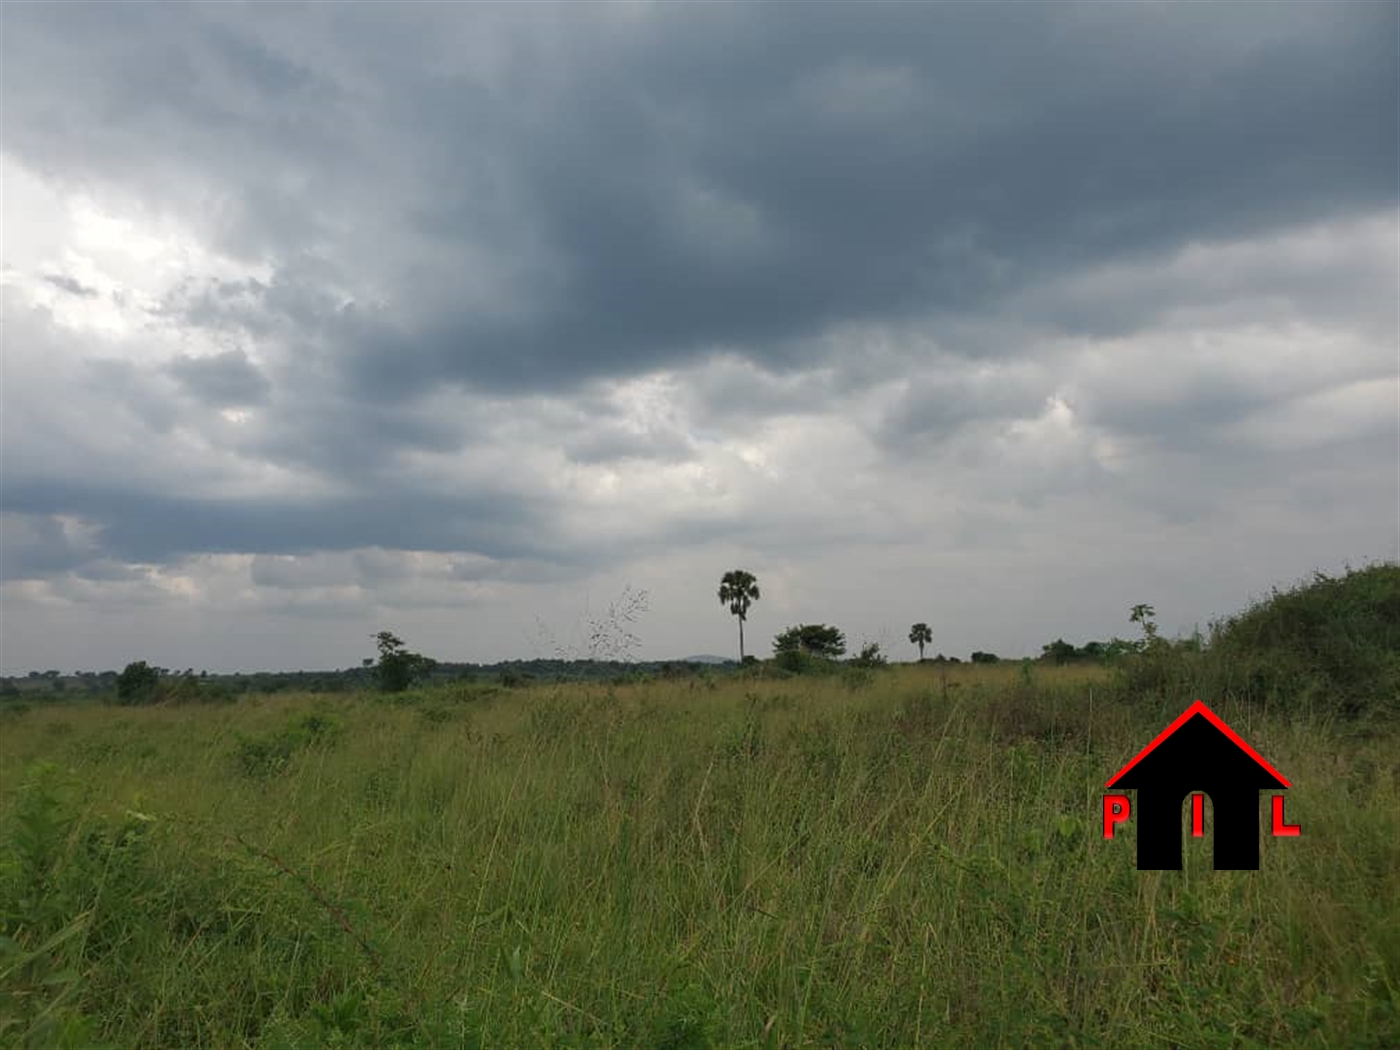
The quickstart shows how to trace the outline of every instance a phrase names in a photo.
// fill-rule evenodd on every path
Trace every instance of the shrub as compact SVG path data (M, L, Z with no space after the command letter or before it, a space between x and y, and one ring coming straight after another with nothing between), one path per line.
M829 674L834 672L838 665L822 656L799 649L782 650L774 657L773 664L782 671L798 675Z
M436 667L436 661L417 653L408 651L404 642L389 631L381 631L375 636L380 655L375 671L380 690L391 693L400 693L405 691L418 680L430 674Z
M838 658L846 652L846 642L843 632L836 627L823 624L802 624L791 627L777 635L774 640L774 651L778 654L794 651L830 658Z
M158 671L143 660L128 664L117 678L116 687L116 695L117 703L125 705L149 704L155 702L159 681Z
M244 774L256 778L267 777L283 772L289 765L294 755L315 745L332 743L340 734L342 728L336 720L317 714L310 714L293 721L278 733L258 737L240 736L234 754Z
M1276 588L1269 597L1238 614L1213 624L1203 666L1215 690L1250 701L1290 708L1308 706L1350 717L1370 712L1388 716L1400 715L1400 565L1389 563L1347 572L1338 578L1315 572L1311 580L1282 591Z
M1118 668L1120 685L1128 699L1234 699L1269 707L1356 719L1364 716L1385 719L1400 717L1400 565L1383 564L1333 577L1320 573L1288 590L1274 589L1271 595L1238 614L1213 623L1208 641L1195 634L1173 642L1159 636L1150 620L1151 606L1141 606L1145 638L1137 643L1113 643L1106 661Z
M853 657L849 662L851 666L859 668L872 668L885 666L888 662L886 657L882 654L878 643L871 642L865 645L857 656Z

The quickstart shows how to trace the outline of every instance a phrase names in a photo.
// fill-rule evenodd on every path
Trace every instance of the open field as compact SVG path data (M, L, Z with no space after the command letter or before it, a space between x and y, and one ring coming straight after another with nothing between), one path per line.
M1264 841L1260 872L1212 872L1209 839L1189 844L1185 872L1137 872L1132 828L1106 843L1098 828L1103 783L1193 698L1163 697L1128 704L1102 668L952 667L920 666L785 680L703 677L620 686L436 687L390 702L373 695L247 697L234 704L144 708L56 705L7 716L0 728L0 808L5 932L0 1008L8 1044L152 1046L1023 1046L1395 1046L1400 1036L1400 737L1219 704L1216 710L1294 783L1287 809L1302 838Z

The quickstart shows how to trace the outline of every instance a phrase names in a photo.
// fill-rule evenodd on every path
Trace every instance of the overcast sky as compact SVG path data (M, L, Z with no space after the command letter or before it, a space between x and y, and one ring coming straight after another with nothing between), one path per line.
M910 658L909 624L928 621L935 651L1035 654L1046 641L1130 636L1129 606L1152 601L1166 632L1187 631L1307 573L1400 556L1400 380L1397 376L1397 281L1400 277L1400 7L1393 3L628 4L5 4L3 8L3 473L2 670L118 668L132 659L215 670L355 666L384 627L436 658L484 662L586 647L580 629L629 587L650 597L635 625L641 659L735 652L736 626L715 595L725 569L749 568L764 590L747 630L752 653L793 622L830 622Z

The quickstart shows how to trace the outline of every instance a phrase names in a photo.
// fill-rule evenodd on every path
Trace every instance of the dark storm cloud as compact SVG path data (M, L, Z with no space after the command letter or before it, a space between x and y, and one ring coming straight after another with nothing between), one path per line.
M530 321L493 326L447 310L413 329L430 376L526 387L666 365L724 345L781 365L799 357L802 339L841 321L972 311L1039 278L1071 267L1383 204L1396 198L1395 10L1353 7L1341 18L1287 19L1283 32L1268 28L1262 12L1101 10L1022 5L983 8L911 5L881 11L825 5L795 13L776 4L711 15L703 8L661 8L650 31L617 46L611 62L570 70L552 120L489 134L486 139L513 170L555 266L547 293ZM840 117L842 98L881 70L904 71L914 88L885 111ZM376 386L404 353L404 338L382 342L365 332L353 368ZM466 116L447 148L482 149L468 98ZM441 226L469 240L450 193L442 202ZM699 218L685 222L687 200L696 194ZM430 92L421 97L430 109L450 103Z
M12 513L7 510L0 515L0 580L40 579L70 570L91 558L91 550L73 539L56 516L45 514Z
M246 440L244 451L264 461L294 468L309 468L324 475L353 481L392 480L402 454L412 452L447 454L486 444L490 436L472 420L425 412L413 403L349 405L310 391L286 407Z
M207 553L300 554L318 551L342 551L374 546L388 536L403 549L473 552L491 558L536 558L568 560L569 553L543 523L552 517L543 500L498 492L480 492L463 497L392 489L361 497L334 497L300 501L267 497L258 501L185 498L99 486L29 481L5 485L5 508L18 514L66 513L96 526L95 544L103 555L129 562L164 562L185 554ZM20 558L56 560L63 553L50 525L33 542L21 547ZM11 542L8 534L4 545L8 556Z
M326 285L323 301L260 305L337 343L344 377L360 396L394 397L447 381L518 392L661 368L727 347L782 369L809 362L810 338L844 322L973 314L1036 282L1084 265L1389 205L1397 195L1397 9L1392 5L810 5L708 5L519 10L481 5L435 9L349 5L247 18L239 30L205 12L102 14L112 37L144 31L171 47L216 56L208 70L189 58L179 87L115 52L107 57L113 127L143 127L151 105L168 115L155 148L233 188L221 229L229 241L295 250L322 240L345 247L383 230L379 251L337 266L345 284L367 274L392 291L381 310L342 311ZM340 57L317 70L289 57L295 31L311 31ZM52 131L22 119L12 134L19 151L56 152ZM1069 329L1100 331L1098 316L1064 311L1058 320ZM224 146L203 132L212 114L228 130ZM476 40L493 50L491 63L470 58ZM85 16L45 13L55 25ZM254 164L276 157L265 178Z
M1067 554L1050 523L1092 524L1157 573L1240 574L1211 531L1228 514L1278 560L1373 538L1326 520L1381 521L1389 495L1374 391L1306 399L1374 376L1377 352L1393 346L1400 10L1392 4L1165 4L125 5L7 7L0 76L7 158L55 201L52 244L37 230L25 272L7 284L3 574L80 603L127 592L171 602L163 574L176 566L224 625L229 596L304 617L335 617L384 597L430 606L444 595L553 584L547 603L587 576L641 564L653 579L706 592L712 551L810 593L827 585L831 565L888 562L902 602L958 606L996 579L1044 579L1098 565L1100 553ZM959 584L925 585L912 563L936 550ZM60 273L70 248L109 300ZM510 617L495 608L480 630L502 645ZM38 597L32 638L58 635ZM1162 519L1203 532L1131 531ZM1350 360L1334 379L1307 358ZM277 643L300 661L302 639L289 630ZM682 616L675 643L696 652ZM172 605L167 628L193 621ZM1007 546L1026 559L1009 576Z
M910 384L882 420L876 435L891 450L907 450L945 439L967 424L987 420L1000 421L1035 417L1055 388L1055 376L1041 369L989 370L980 374L961 372L950 366L945 370L924 376Z
M270 390L270 385L267 379L242 350L233 350L207 357L182 356L170 362L167 368L188 393L207 404L217 407L229 407L255 405L265 400Z

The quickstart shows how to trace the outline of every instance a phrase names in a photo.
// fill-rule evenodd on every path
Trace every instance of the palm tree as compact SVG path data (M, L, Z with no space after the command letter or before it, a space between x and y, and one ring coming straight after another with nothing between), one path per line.
M927 623L915 623L911 628L909 636L910 642L916 644L919 649L919 659L921 663L924 658L924 646L932 641L931 631Z
M718 593L721 604L728 606L730 612L739 618L739 642L740 664L744 662L744 652L743 629L747 612L753 602L760 599L760 590L755 576L744 570L732 570L723 575Z

